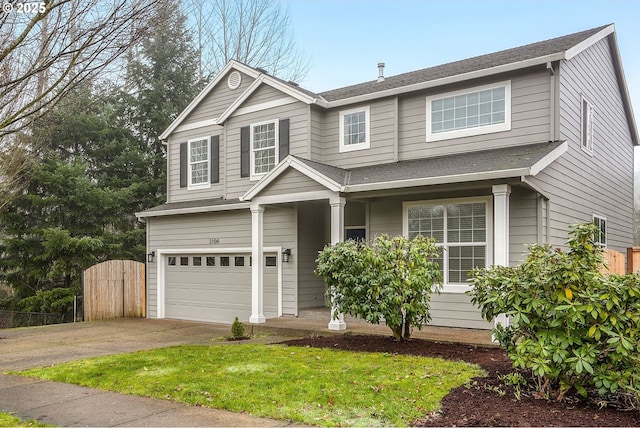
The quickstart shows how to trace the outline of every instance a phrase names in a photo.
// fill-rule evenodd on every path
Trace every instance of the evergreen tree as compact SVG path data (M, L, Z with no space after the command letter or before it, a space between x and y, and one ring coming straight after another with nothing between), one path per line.
M142 149L148 153L149 175L141 180L146 183L144 187L149 196L154 195L161 203L166 191L166 149L159 137L162 133L197 94L200 84L197 79L198 56L193 47L191 36L185 26L186 18L180 11L180 2L176 0L163 0L157 3L149 37L142 41L138 50L133 49L128 70L127 93L124 97L128 100L130 126Z

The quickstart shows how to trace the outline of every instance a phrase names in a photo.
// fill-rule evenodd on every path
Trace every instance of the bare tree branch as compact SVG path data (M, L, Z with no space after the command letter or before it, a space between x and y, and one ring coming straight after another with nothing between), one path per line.
M118 73L119 58L146 33L156 0L48 0L40 2L22 2L18 0L4 0L12 7L6 7L0 16L0 209L4 208L14 195L22 190L28 181L28 173L32 155L38 150L38 144L31 134L32 125L76 87L99 76Z
M183 0L183 5L191 19L191 27L197 39L201 57L201 69L212 75L221 70L228 61L233 59L254 67L263 68L271 74L287 80L298 80L305 76L309 67L309 60L296 47L290 18L287 9L282 9L280 1L274 0Z

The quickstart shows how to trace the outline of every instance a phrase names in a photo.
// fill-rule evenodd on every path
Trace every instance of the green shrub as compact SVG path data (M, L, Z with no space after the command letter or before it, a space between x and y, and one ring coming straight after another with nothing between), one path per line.
M246 339L247 337L244 325L243 323L239 321L238 317L236 316L233 323L232 322L231 330L232 338L235 340L239 340Z
M549 246L531 245L525 262L515 267L491 267L474 271L472 282L474 286L469 292L473 302L479 306L483 317L490 321L500 314L509 315L510 323L507 327L499 326L494 330L495 336L507 352L514 366L531 370L535 380L538 393L562 399L572 387L585 397L592 389L601 394L624 392L639 405L640 393L640 278L635 273L623 276L602 274L599 269L603 262L602 251L593 239L595 228L590 224L571 226L568 253L556 250Z
M410 240L400 236L391 238L382 234L370 244L362 242L346 241L333 246L326 246L320 253L316 261L318 265L315 274L323 279L329 287L328 298L332 298L338 311L362 318L370 323L378 324L383 320L391 329L395 338L399 340L409 340L412 325L420 328L431 320L429 309L431 293L440 291L442 276L440 266L434 260L441 253L433 241L420 236Z

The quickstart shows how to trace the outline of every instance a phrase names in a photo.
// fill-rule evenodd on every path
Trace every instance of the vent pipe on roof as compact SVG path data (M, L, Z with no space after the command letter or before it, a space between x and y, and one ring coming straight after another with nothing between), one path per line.
M384 75L384 71L385 63L381 62L378 64L379 75L377 79L377 82L381 82L385 80Z

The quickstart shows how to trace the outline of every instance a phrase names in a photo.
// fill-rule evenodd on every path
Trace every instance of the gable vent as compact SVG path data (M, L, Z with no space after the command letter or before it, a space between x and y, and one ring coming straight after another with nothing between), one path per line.
M241 74L237 71L233 71L229 76L227 81L229 89L236 89L240 86L241 80L242 79Z

